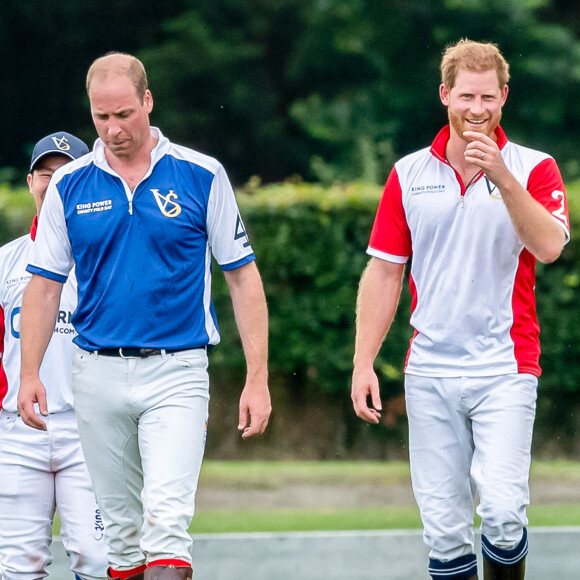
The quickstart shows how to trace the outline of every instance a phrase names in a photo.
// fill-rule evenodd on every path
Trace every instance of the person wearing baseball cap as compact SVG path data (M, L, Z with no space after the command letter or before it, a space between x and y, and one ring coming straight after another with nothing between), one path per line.
M57 169L70 161L81 157L89 153L89 149L83 141L68 132L57 132L46 136L37 142L32 153L30 167L30 172L27 178L28 186L36 204L37 215L33 223L34 230L36 230L38 216L51 176Z
M80 139L69 133L61 131L46 136L37 142L33 150L31 158L30 171L32 172L40 160L48 156L55 155L64 158L68 157L70 161L81 157L89 152L87 145Z
M99 580L106 577L107 560L102 521L83 456L74 412L71 382L71 362L75 347L72 340L77 333L69 320L77 305L76 295L77 283L73 273L65 284L58 309L58 318L40 371L47 383L50 413L47 419L47 431L39 431L26 425L17 413L17 396L20 385L20 312L23 294L31 275L26 272L29 254L34 243L40 210L52 175L61 168L89 152L87 145L75 136L61 131L47 136L38 141L33 149L27 183L36 205L36 212L30 233L4 245L0 251L0 474L0 575L3 580L45 577L52 558L49 549L52 537L52 522L57 508L62 522L60 532L65 550L69 555L76 580Z

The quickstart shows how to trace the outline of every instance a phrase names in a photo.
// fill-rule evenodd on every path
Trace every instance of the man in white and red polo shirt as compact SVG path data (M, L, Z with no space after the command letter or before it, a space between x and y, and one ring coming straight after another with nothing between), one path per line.
M430 548L429 572L434 580L464 580L478 578L474 547L473 514L475 492L479 492L485 579L524 579L530 455L540 352L534 293L536 260L547 263L557 259L570 235L564 184L555 161L549 155L511 143L498 123L508 94L509 66L495 45L462 40L445 51L441 65L440 99L448 112L449 124L440 131L432 145L398 161L388 178L367 249L371 259L360 283L352 394L356 415L373 424L379 421L381 408L378 381L372 365L395 314L405 265L411 256L410 277L413 334L405 366L405 388L409 427L412 484L424 525L424 540Z

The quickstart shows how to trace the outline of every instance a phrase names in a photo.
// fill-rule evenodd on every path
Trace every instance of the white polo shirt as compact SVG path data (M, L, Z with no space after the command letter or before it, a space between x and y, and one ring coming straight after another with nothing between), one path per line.
M17 396L20 384L20 314L23 293L32 275L26 271L36 229L36 219L30 234L12 241L0 248L0 313L4 324L0 326L0 342L3 350L0 371L0 406L8 412L17 412ZM47 405L50 413L72 410L73 402L71 383L71 365L73 354L76 348L72 342L76 332L71 322L72 315L76 307L76 278L72 272L63 288L56 325L40 370L40 377L47 390Z
M539 329L535 309L535 258L525 249L514 228L498 189L488 180L483 171L467 189L445 158L445 149L451 131L447 125L438 135L431 146L408 156L397 162L389 177L379 206L367 251L372 256L397 263L406 263L411 256L410 285L412 296L411 324L415 330L409 349L405 366L406 373L424 376L448 377L463 376L486 376L521 372L539 376ZM569 224L564 184L554 159L543 153L509 142L499 126L496 131L498 145L506 165L521 185L550 212L569 238Z

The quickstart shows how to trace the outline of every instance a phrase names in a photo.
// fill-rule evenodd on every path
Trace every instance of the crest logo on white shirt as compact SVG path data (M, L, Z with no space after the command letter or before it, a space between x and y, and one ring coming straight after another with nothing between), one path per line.
M162 214L170 219L176 217L181 214L182 208L177 202L172 201L178 199L178 195L171 189L165 196L160 193L159 189L150 189L154 196L157 204Z

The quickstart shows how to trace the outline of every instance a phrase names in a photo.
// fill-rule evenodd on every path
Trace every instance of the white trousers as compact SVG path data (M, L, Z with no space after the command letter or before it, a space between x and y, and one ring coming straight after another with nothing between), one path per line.
M161 559L178 559L191 562L191 538L187 532L194 513L194 503L205 443L208 413L209 389L206 352L203 348L141 359L109 357L88 353L79 349L73 360L73 392L81 440L104 522L109 553L109 564L118 571Z
M73 411L51 414L45 419L48 431L39 431L25 425L17 414L0 411L0 577L4 580L37 580L48 576L47 567L52 560L49 548L52 540L52 524L56 507L61 519L61 537L65 548L70 557L72 571L84 580L94 580L106 577L107 562L102 520L95 499L80 444L76 421Z
M474 552L474 537L473 526L475 492L479 494L478 515L482 518L481 531L495 547L512 550L522 538L523 527L527 525L526 507L529 503L529 471L531 460L531 444L537 392L537 377L527 374L515 374L506 376L449 378L428 378L406 374L405 387L410 440L409 445L412 485L424 526L424 541L431 548L430 557L444 562Z

